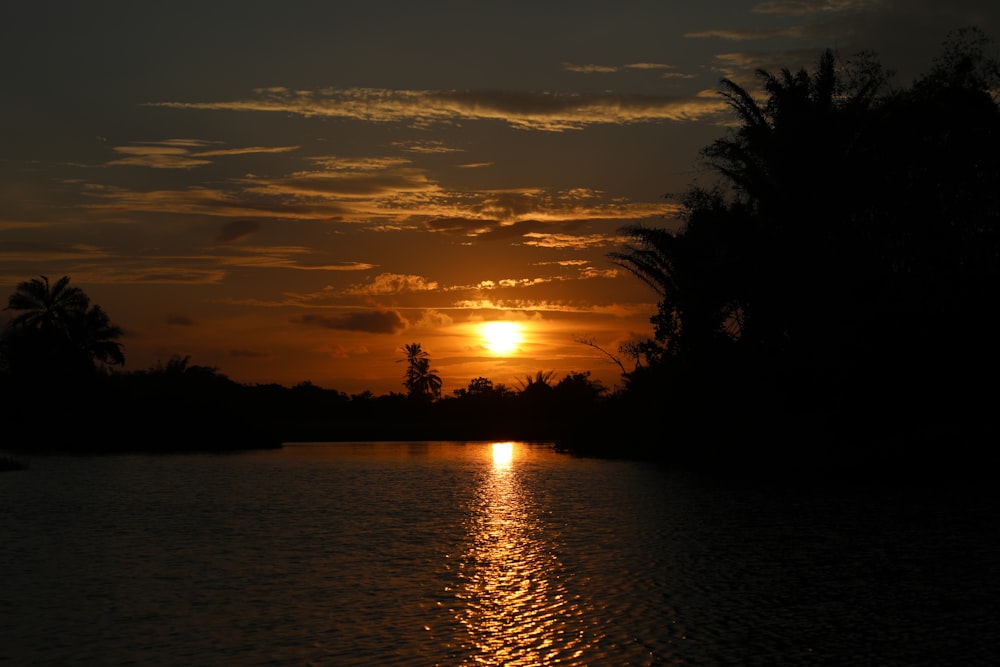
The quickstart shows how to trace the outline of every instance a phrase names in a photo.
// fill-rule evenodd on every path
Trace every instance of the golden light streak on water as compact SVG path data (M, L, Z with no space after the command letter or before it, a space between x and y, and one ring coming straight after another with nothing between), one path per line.
M543 666L568 661L571 665L587 646L578 625L570 622L570 616L580 616L579 602L570 600L559 572L561 567L556 548L540 523L530 495L519 479L516 449L514 443L494 443L492 447L493 465L484 476L468 524L470 545L462 561L460 572L462 587L457 596L464 602L455 611L457 620L465 627L468 637L465 665Z

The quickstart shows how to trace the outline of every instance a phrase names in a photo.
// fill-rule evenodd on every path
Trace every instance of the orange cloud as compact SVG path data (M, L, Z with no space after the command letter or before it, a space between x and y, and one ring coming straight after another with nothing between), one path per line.
M361 285L353 285L344 292L348 294L367 296L397 294L405 292L433 291L438 289L438 282L428 281L423 276L384 273L373 278L369 283Z
M499 121L520 129L550 131L578 130L594 124L627 124L651 122L696 120L724 112L724 104L698 97L676 97L632 94L593 94L503 91L441 90L397 90L362 88L310 90L293 90L278 87L256 90L253 98L224 102L151 102L146 105L179 109L274 112L297 114L308 117L336 117L376 123L393 122L420 125L468 120ZM694 33L689 36L717 36L710 30L711 35Z

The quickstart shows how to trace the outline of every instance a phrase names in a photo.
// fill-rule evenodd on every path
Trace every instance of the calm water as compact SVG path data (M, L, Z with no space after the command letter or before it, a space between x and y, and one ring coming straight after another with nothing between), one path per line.
M37 458L28 470L0 475L0 663L16 665L815 665L999 665L997 504L987 491L968 487L910 490L776 488L750 480L721 482L635 463L574 459L528 443L369 443L288 446L279 451L224 455Z

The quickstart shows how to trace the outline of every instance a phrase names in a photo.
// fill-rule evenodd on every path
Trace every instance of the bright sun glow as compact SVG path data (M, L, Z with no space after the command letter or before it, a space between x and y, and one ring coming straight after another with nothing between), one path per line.
M495 467L506 467L511 464L513 457L513 443L509 442L499 442L492 445L493 462Z
M521 326L515 323L507 321L494 321L482 323L480 331L485 347L492 353L498 355L508 355L515 351L522 340Z

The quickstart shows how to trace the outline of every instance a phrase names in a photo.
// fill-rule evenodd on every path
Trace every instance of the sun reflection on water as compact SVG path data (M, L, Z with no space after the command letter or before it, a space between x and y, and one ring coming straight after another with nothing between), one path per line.
M507 442L492 444L492 467L486 469L469 520L469 544L460 566L459 604L453 611L467 633L464 665L483 665L538 666L554 664L574 664L585 648L583 633L570 620L579 610L566 593L555 542L547 537L531 498L518 475L517 444Z
M512 464L513 458L513 448L514 446L512 442L498 442L492 444L492 456L495 469L504 468L508 468Z

